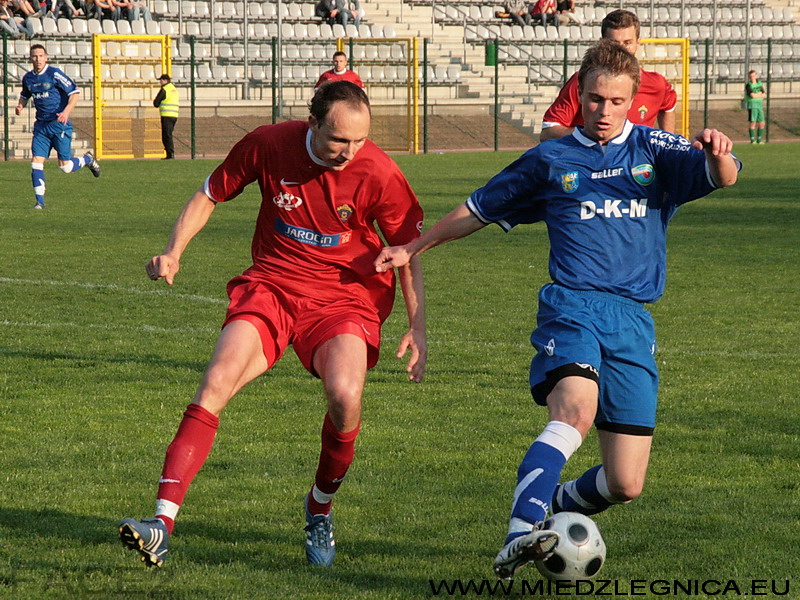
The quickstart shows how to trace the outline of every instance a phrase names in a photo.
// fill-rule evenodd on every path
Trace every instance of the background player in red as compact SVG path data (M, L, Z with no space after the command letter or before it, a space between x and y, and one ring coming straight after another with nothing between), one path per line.
M661 74L641 69L641 84L626 117L631 123L651 127L657 127L675 133L675 116L674 112L677 102L677 95L669 82ZM584 125L581 109L576 72L561 89L556 99L545 113L540 134L540 141L562 137L571 133L577 125ZM640 21L634 12L620 9L610 12L603 20L601 26L601 36L619 43L629 52L635 56L640 44Z
M311 100L309 122L293 121L260 127L241 139L183 208L163 254L153 257L145 267L150 278L173 284L185 247L207 222L218 203L234 199L249 184L257 181L263 197L252 245L253 265L228 283L229 307L211 362L169 448L158 487L155 519L124 519L118 527L122 543L140 553L147 564L160 566L166 557L168 540L188 487L211 450L222 410L243 386L272 367L290 343L306 369L322 380L328 406L322 429L322 448L314 483L306 498L306 557L311 564L330 566L336 551L332 533L331 502L352 461L361 419L361 399L367 371L378 361L381 325L390 313L395 295L395 273L376 274L371 261L384 245L375 225L390 245L404 244L419 236L423 215L414 193L396 164L368 138L371 116L369 102L363 90L350 82L335 82L321 87ZM422 381L427 355L423 280L419 261L398 270L410 326L399 345L397 357L412 351L406 368L410 381Z
M349 81L364 89L364 84L356 73L347 67L348 63L347 57L345 53L341 51L336 51L333 56L333 69L323 72L320 76L314 88L315 93L323 84L335 81Z

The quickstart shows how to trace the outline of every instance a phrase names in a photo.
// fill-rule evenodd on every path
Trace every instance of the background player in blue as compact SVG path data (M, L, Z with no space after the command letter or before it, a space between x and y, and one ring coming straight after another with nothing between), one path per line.
M519 224L545 221L551 245L549 269L553 282L540 289L537 327L530 339L537 352L530 367L530 388L536 402L549 408L549 423L532 444L519 467L508 536L493 565L499 577L511 577L517 568L533 560L546 558L558 546L558 533L541 529L548 512L567 510L591 514L638 497L643 489L655 423L658 380L653 320L643 303L655 302L664 292L667 224L680 205L735 183L741 163L731 155L732 141L718 130L705 129L690 141L665 131L630 124L625 118L640 80L637 59L613 42L605 39L585 54L579 73L579 87L585 125L564 138L544 142L504 169L420 238L404 246L385 248L374 262L379 272L406 264L408 260L426 249L470 234L493 222L508 230ZM558 485L564 464L580 445L594 422L597 429L602 461L576 480Z
M73 128L69 118L78 101L80 93L74 81L59 69L48 65L48 56L44 47L39 44L31 45L30 56L33 70L25 74L22 81L22 90L16 110L16 115L20 115L30 99L33 98L36 114L32 143L32 181L36 202L34 208L43 209L45 205L45 183L44 164L52 149L56 150L61 170L65 173L72 173L87 165L95 177L100 177L100 167L91 153L86 153L83 157L73 158L71 146Z

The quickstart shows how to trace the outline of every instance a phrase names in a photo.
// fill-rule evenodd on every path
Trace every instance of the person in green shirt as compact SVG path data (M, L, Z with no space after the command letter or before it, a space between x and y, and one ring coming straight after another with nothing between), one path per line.
M762 82L758 80L758 73L754 70L750 70L748 74L749 81L747 82L745 88L746 106L748 113L750 144L763 144L763 133L765 126L765 119L763 106L763 102L766 95L765 86Z

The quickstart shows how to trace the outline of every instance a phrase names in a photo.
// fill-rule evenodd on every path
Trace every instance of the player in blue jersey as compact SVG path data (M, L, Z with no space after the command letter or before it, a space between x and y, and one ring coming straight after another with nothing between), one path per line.
M100 177L100 167L92 154L87 152L83 157L73 158L71 146L73 128L69 118L78 101L80 92L74 81L59 69L48 65L48 56L44 47L39 44L31 45L30 56L33 70L25 74L22 80L22 90L16 110L16 115L20 115L32 97L36 112L32 144L32 181L36 202L35 209L45 208L45 183L44 164L53 149L56 150L61 170L65 173L73 173L86 165L95 177Z
M385 248L374 262L379 272L406 264L410 258L431 247L468 235L493 222L507 231L519 224L545 221L551 245L549 269L552 282L540 289L537 327L530 339L537 352L530 368L530 387L534 400L549 409L549 423L528 450L519 468L508 535L493 565L499 577L511 577L521 565L548 557L558 545L558 533L541 528L548 513L566 510L592 514L638 497L643 489L655 423L658 376L654 355L656 346L653 320L643 304L655 302L664 292L666 259L666 227L680 205L735 183L741 164L733 156L731 139L715 129L704 129L690 141L665 131L630 124L625 118L640 81L637 59L613 42L605 39L586 53L578 76L584 124L567 137L544 142L508 166L421 237L403 246ZM602 461L576 480L558 485L564 464L581 444L593 424L597 427Z

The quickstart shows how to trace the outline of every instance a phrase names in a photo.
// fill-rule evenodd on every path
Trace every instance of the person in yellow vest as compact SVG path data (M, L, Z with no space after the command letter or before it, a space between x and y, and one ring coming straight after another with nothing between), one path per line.
M174 149L173 132L179 113L179 94L177 89L171 81L171 77L166 74L162 74L159 78L161 87L152 104L159 109L161 121L162 141L166 154L165 159L174 159Z

